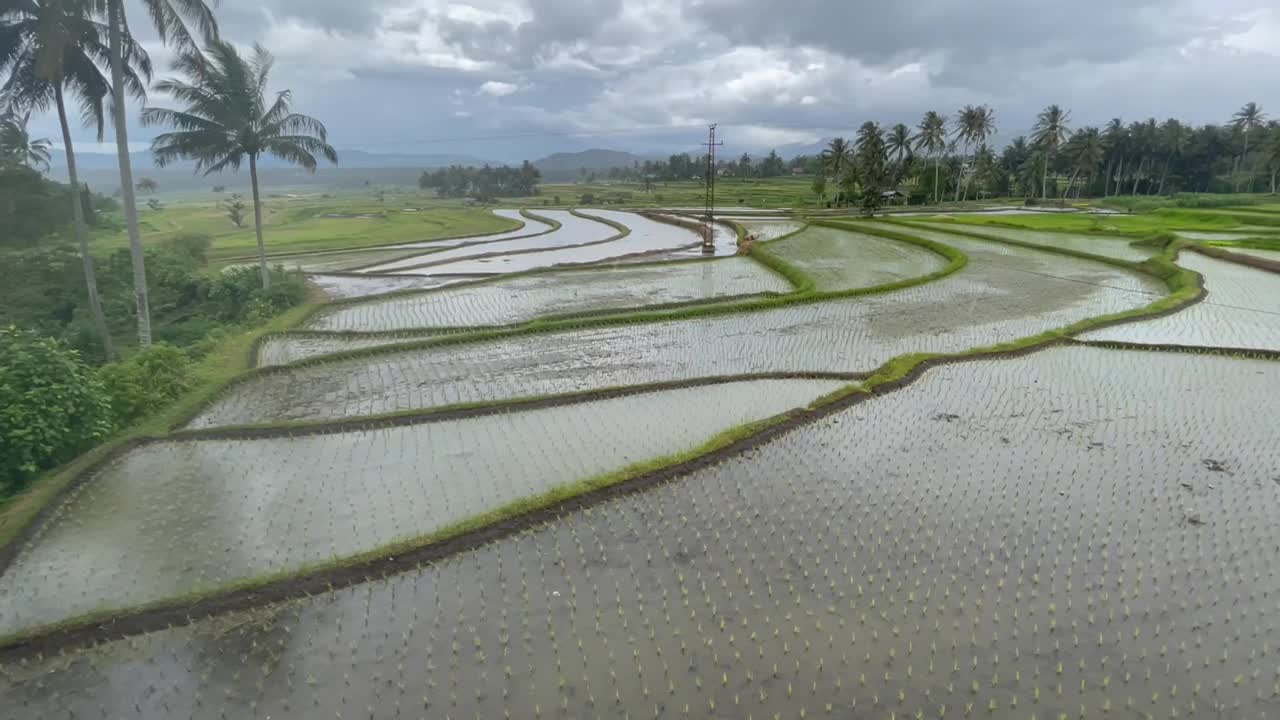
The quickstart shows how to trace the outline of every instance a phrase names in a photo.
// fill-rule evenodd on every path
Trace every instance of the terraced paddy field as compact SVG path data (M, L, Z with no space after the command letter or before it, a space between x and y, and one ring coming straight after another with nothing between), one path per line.
M802 406L842 385L838 381L761 380L640 394L551 408L383 428L292 437L283 433L267 438L191 440L150 444L135 450L102 469L89 485L56 510L55 518L25 548L0 579L0 635L108 607L129 607L270 572L300 568L432 532L515 501L640 462L696 448L719 432Z
M1184 252L1178 263L1203 275L1207 297L1201 302L1178 313L1161 318L1102 329L1084 334L1083 339L1162 345L1209 346L1261 350L1280 350L1280 275L1191 252Z
M1163 293L1160 285L1148 277L1093 261L1055 255L1002 244L923 231L969 255L967 267L941 280L885 294L822 302L806 302L748 313L733 313L675 321L612 325L562 332L523 334L502 340L398 351L274 370L233 386L189 424L193 428L262 423L287 419L317 421L619 386L748 373L791 372L870 372L897 355L915 352L960 352L1042 333L1093 317L1132 310L1148 305ZM344 340L336 340L335 350L346 349Z
M1028 357L936 367L901 390L826 415L740 454L648 491L583 510L447 559L352 586L6 667L0 685L9 706L30 717L110 715L306 717L324 715L459 717L639 715L719 717L880 716L1266 716L1276 696L1274 594L1280 591L1268 552L1277 542L1269 508L1280 502L1280 454L1266 441L1263 421L1280 419L1266 395L1280 380L1274 361L1058 347Z
M814 279L819 290L836 291L886 284L907 278L923 276L940 270L948 263L945 258L929 250L890 239L824 226L813 226L768 245L769 252L794 265Z
M1043 231L1036 231L993 225L963 225L954 229L966 232L972 232L987 236L1019 242L1030 243L1048 248L1061 248L1110 257L1128 261L1140 262L1154 256L1158 251L1153 248L1133 246L1134 238L1128 238L1094 234L1083 234ZM946 223L922 223L922 225L938 230L947 231Z
M786 223L744 256L634 265L631 258L478 282L461 275L313 274L314 282L347 281L350 295L417 287L380 298L334 303L257 347L261 368L228 385L175 432L121 447L87 467L0 556L0 717L391 718L1270 717L1279 702L1276 614L1280 445L1274 442L1280 374L1280 275L1181 249L1142 249L1091 234L850 219L805 229L802 221L754 218L743 223ZM678 227L609 212L631 234L588 247L514 245L510 259L636 242L658 260L679 258Z

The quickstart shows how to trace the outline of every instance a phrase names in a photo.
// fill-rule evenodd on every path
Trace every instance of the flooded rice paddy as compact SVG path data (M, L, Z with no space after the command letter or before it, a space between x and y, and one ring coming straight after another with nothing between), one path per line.
M1023 355L934 365L895 390L855 395L818 415L797 416L774 433L656 477L623 496L545 513L518 532L428 564L402 560L392 571L307 595L289 579L271 581L290 600L269 604L257 592L203 620L153 614L152 631L115 640L110 617L88 629L90 642L47 650L0 649L0 718L580 718L1272 717L1280 697L1276 510L1280 497L1280 445L1274 443L1280 363L1221 354L1119 350L1060 344ZM331 308L259 349L263 365L315 359L235 384L190 424L195 428L289 420L355 420L342 426L156 439L125 451L57 501L0 576L0 636L96 611L129 608L338 560L432 532L554 488L699 446L718 433L803 406L908 352L961 353L1147 305L1168 291L1153 278L1103 263L892 222L864 224L944 243L968 255L968 266L942 279L889 293L646 322L584 320L578 329L328 360L322 354L570 313L608 312L790 291L790 285L746 256L654 266L632 262L699 257L695 233L625 212L589 211L632 227L632 237L585 247L517 244L508 259L575 254L600 264L467 285L467 276L311 275L344 296L426 287L435 289ZM1186 251L1177 262L1204 275L1208 298L1171 315L1086 333L1086 339L1280 350L1280 276ZM928 274L946 261L914 246L858 233L812 229L767 247L810 274L822 289L844 289ZM367 415L685 380L696 385L368 424ZM966 226L985 234L1139 260L1126 241ZM446 249L453 269L469 269L482 245ZM771 223L778 237L799 221L757 217L743 223Z
M652 490L563 516L524 533L425 567L320 595L2 667L0 693L14 717L701 717L756 718L793 717L1269 717L1276 701L1277 595L1275 503L1280 502L1280 451L1267 434L1280 418L1270 396L1280 379L1277 363L1199 355L1055 347L1026 357L936 367L903 389L846 409Z
M303 329L331 331L392 331L418 328L500 325L528 321L537 317L708 299L725 296L788 292L791 288L788 282L747 257L728 257L711 262L629 266L540 273L426 293L402 296L373 302L348 305L314 316Z
M987 225L929 223L931 228L945 232L949 226L958 230L1040 245L1051 248L1060 248L1136 262L1147 260L1159 252L1156 248L1135 247L1131 244L1137 239L1115 236L1027 230L1016 228Z
M1144 307L1165 292L1152 278L1104 264L996 243L925 232L969 255L969 265L944 279L899 291L845 300L794 305L757 312L519 336L498 341L380 354L281 370L234 386L190 423L193 428L287 420L330 420L362 415L700 377L767 372L869 372L897 355L913 352L958 352L1034 335L1092 317Z
M372 430L274 438L170 441L142 446L112 463L62 506L0 579L0 635L107 607L130 607L267 573L312 565L434 531L526 497L653 458L691 450L721 431L800 407L844 384L838 381L762 380L653 392L563 406Z
M1280 350L1280 275L1231 262L1208 257L1188 250L1182 252L1177 263L1202 275L1207 295L1202 302L1165 317L1106 328L1081 335L1083 339L1194 346L1213 346L1245 349Z
M926 275L943 269L947 264L947 258L919 246L857 232L818 226L814 226L767 246L767 251L787 261L815 279L818 291L837 291L875 286Z

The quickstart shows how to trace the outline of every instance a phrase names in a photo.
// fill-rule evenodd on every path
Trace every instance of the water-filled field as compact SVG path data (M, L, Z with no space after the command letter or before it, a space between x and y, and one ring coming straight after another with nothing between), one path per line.
M1203 277L1207 295L1194 305L1195 283L1169 270L1173 250L1134 249L1127 239L1010 228L849 220L844 231L762 216L741 221L763 234L737 257L662 263L700 255L697 233L626 212L585 210L631 230L575 216L561 230L599 225L600 243L582 246L529 226L489 244L512 249L482 259L486 245L452 245L448 262L388 275L312 275L347 297L409 289L387 297L334 304L256 346L262 369L226 385L185 424L196 432L146 437L88 468L0 558L0 698L1 717L572 718L1272 717L1277 700L1276 507L1279 502L1280 275L1183 249L1175 262ZM601 263L474 282L472 264L549 268L538 261L598 250ZM933 241L965 255L963 268L924 281L948 264L941 254L878 232ZM1021 214L1008 219L1052 228L1047 214ZM1109 255L1110 262L1055 253L1055 249ZM1187 348L1131 349L1101 340ZM1138 213L1121 218L1134 226L1157 221Z

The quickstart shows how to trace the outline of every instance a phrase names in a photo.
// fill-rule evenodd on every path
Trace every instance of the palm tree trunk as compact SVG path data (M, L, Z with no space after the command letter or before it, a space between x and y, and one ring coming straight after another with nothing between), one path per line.
M112 116L115 129L121 188L121 198L124 209L131 253L139 342L142 347L150 347L152 339L144 253L140 233L129 152L124 86L122 35L124 19L123 0L108 0L109 60L112 79Z
M103 346L105 360L110 361L113 355L112 339L108 331L98 291L93 260L89 250L87 231L84 220L74 150L66 114L63 94L61 84L54 83L55 101L62 133L72 200L72 212L75 235L78 243L92 317Z
M1131 194L1132 196L1136 196L1139 182L1140 182L1142 169L1145 162L1146 158L1140 156L1139 160L1139 164L1134 174L1134 179Z
M1156 193L1158 195L1163 195L1163 191L1172 160L1172 155L1166 158L1166 163L1159 183L1159 187Z
M1273 195L1277 194L1277 170L1273 168L1271 175L1271 194Z
M1253 190L1253 185L1256 167L1256 161L1253 163L1249 163L1248 176L1248 182L1247 191L1251 193ZM1244 155L1241 162L1248 162L1248 133L1246 130L1245 135Z
M1108 161L1108 162L1104 176L1104 198L1109 197L1111 174L1114 168L1115 164L1114 158Z
M1070 178L1068 183L1061 196L1061 200L1064 202L1079 174L1079 168L1076 168Z
M939 173L941 154L935 155L935 176L934 199L934 204L940 204L939 179Z
M254 206L255 225L261 277L264 291L270 287L270 277L267 265L263 235L261 206L260 201L258 177L256 165L256 154L249 154L251 182Z
M1042 174L1042 197L1046 199L1049 197L1047 191L1047 176L1050 165L1052 161L1052 150L1046 154L1046 159Z
M1115 179L1116 181L1115 188L1117 196L1121 195L1123 190L1124 169L1126 158L1123 154L1120 157L1119 167Z
M962 152L961 160L958 173L955 197L955 202L959 203L961 188L963 184L964 170L964 165L967 154L967 147L968 143L966 143Z

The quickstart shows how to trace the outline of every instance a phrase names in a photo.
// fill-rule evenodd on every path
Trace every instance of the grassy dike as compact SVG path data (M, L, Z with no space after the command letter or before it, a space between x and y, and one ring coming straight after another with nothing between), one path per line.
M859 383L854 383L815 401L805 408L727 430L692 450L645 461L518 500L429 534L411 537L353 555L288 571L241 580L211 588L198 588L187 595L125 610L106 610L0 638L0 654L47 652L116 636L145 632L219 613L313 594L401 571L514 533L555 517L627 493L636 492L673 479L763 443L787 431L855 404L903 387L931 367L949 363L1010 356L1070 342L1073 335L1109 325L1176 312L1204 296L1200 276L1173 264L1182 242L1166 244L1161 255L1140 265L1102 257L1089 258L1163 276L1171 294L1135 310L1087 319L1072 325L1014 341L950 354L913 353L891 359ZM837 293L800 293L777 300L782 305L869 293L869 288ZM895 238L911 236L874 228L863 228L853 221L831 225ZM186 409L204 406L210 396L197 395L182 404ZM955 270L964 265L964 254L949 248ZM481 333L462 337L462 343L489 339ZM912 244L944 246L912 237ZM892 285L917 284L928 280L917 278ZM738 306L716 314L744 311ZM550 331L537 326L524 332ZM356 351L351 357L374 354ZM101 624L111 619L110 630ZM239 377L254 376L254 370Z

